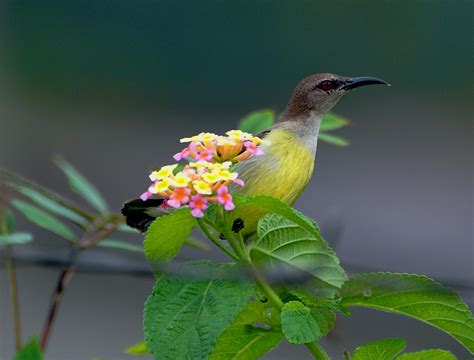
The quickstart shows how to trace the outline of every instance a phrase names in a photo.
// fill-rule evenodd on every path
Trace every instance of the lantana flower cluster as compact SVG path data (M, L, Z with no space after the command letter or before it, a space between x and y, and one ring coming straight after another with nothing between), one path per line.
M139 197L144 201L153 196L164 199L162 207L179 208L183 206L189 206L194 217L201 218L210 203L219 203L228 211L234 210L235 206L228 186L233 183L239 186L244 186L244 181L238 178L238 173L233 171L234 164L254 156L259 156L264 154L259 146L263 140L248 133L237 130L227 131L226 136L221 136L211 133L201 133L192 137L180 139L182 143L190 143L186 148L173 156L176 161L186 160L185 166L179 164L167 165L149 175L152 185Z

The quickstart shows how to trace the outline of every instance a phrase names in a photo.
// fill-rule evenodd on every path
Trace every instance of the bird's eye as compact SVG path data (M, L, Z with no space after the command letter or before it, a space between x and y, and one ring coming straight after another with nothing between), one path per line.
M334 84L333 81L329 80L325 80L321 82L320 82L318 86L318 88L324 91L329 91L333 89L334 88Z

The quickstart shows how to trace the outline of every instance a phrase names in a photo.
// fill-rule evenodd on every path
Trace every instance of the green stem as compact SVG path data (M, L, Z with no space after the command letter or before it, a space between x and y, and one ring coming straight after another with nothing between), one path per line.
M304 344L311 353L315 359L322 360L330 360L330 358L323 348L318 344L313 342L309 343Z
M199 218L198 217L197 222L202 231L208 238L210 240L220 249L230 257L235 260L238 260L238 257L234 254L222 244L222 242L214 236L213 235L209 230L203 220L203 219Z

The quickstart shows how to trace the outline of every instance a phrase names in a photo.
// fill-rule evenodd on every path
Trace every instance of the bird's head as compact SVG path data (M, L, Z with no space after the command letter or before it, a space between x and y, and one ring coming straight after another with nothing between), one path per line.
M373 77L357 77L351 78L328 73L322 73L309 76L303 79L296 87L286 109L284 117L289 120L304 117L311 114L322 116L327 112L347 93L351 90L362 86L380 84L389 85L386 81Z

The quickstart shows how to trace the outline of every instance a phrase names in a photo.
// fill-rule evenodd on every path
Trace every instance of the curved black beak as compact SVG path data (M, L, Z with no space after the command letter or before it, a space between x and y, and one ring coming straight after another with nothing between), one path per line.
M349 90L363 86L370 85L382 84L384 85L391 86L390 84L383 80L378 78L372 77L357 77L355 78L351 78L346 80L345 83L342 87L342 89L347 90Z

